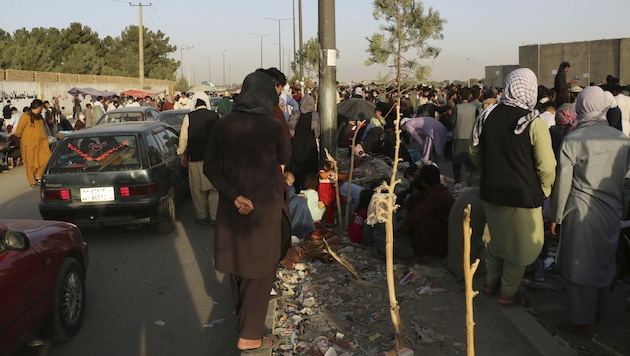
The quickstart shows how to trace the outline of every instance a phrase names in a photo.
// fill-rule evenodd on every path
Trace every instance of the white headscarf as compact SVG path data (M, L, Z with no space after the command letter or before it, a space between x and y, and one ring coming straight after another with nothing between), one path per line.
M193 106L193 108L196 104L197 99L200 99L204 101L207 109L210 109L210 103L208 95L204 92L195 92L193 96L191 101Z
M616 100L610 92L604 90L597 86L588 86L581 91L577 96L575 109L577 114L578 126L586 126L591 125L597 122L607 122L606 114L609 109L617 106Z
M519 68L509 73L506 77L504 83L504 87L500 101L501 104L509 106L521 108L530 111L525 116L520 117L513 132L517 135L523 133L530 123L538 116L539 112L535 108L537 100L538 84L536 76L534 72L527 68ZM499 104L492 104L484 109L477 117L473 131L473 146L478 146L479 140L485 121L491 112Z

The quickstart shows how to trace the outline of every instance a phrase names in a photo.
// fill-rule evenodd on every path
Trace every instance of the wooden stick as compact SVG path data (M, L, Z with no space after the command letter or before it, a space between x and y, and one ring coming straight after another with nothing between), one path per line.
M343 266L359 281L363 281L351 264L336 254L331 248L326 239L323 239L324 242L327 248L328 253L338 262Z
M357 127L353 135L350 151L351 158L350 160L350 164L347 183L348 183L348 189L346 203L345 217L345 221L344 228L348 226L350 222L350 208L352 200L351 189L352 191L352 181L354 166L354 150L356 146L356 139L359 131L362 126L365 122L365 120L356 123Z
M329 151L325 148L325 152L327 157L327 160L332 162L334 167L335 179L334 185L335 187L336 201L338 220L338 226L341 227L343 226L342 219L340 196L338 176L338 168L337 161L330 155Z
M474 343L474 324L475 326L473 315L473 299L479 292L473 290L472 286L473 276L477 269L480 260L477 258L473 264L470 264L471 242L472 230L470 226L471 206L469 203L464 211L463 228L464 247L463 256L463 265L465 281L466 307L466 319L467 341L467 356L474 356L475 352Z

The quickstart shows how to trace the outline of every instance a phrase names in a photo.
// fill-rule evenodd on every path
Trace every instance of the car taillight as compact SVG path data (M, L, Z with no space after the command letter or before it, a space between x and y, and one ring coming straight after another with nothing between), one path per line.
M150 195L156 193L156 187L155 183L150 185L140 186L126 186L120 187L120 193L121 197L126 197L144 195Z
M71 199L71 195L70 190L66 189L56 190L52 190L47 189L43 190L43 195L44 199L49 200L69 200Z

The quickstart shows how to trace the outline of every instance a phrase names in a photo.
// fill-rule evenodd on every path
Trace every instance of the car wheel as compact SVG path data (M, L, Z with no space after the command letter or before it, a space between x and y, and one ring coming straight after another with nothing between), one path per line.
M86 299L85 280L85 272L79 263L74 258L66 258L61 267L57 278L53 310L53 316L52 320L53 326L53 336L55 340L63 341L68 339L77 333L81 326L84 315Z
M175 195L174 190L175 189L171 188L165 202L164 209L164 220L157 224L157 228L158 232L164 234L169 233L173 231L175 226Z

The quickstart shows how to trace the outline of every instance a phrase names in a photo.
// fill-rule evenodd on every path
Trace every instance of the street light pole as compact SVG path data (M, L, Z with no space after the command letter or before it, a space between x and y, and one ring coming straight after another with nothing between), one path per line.
M470 87L470 58L467 58L468 63L467 80L467 86Z
M139 9L139 75L140 89L143 89L144 85L144 52L143 47L144 49L143 32L144 32L142 6L151 6L151 4L147 5L143 5L142 3L134 4L133 5L130 1L129 6L137 6Z
M263 37L266 36L270 35L271 34L266 34L262 35L253 33L250 33L250 34L261 37L260 38L260 68L263 68Z
M225 77L225 54L227 50L228 49L224 49L223 54L223 84L224 88L226 86Z
M208 84L212 84L212 70L210 68L210 57L206 57L206 58L208 61Z
M188 61L187 66L187 74L188 84L191 85L190 67L190 49L195 47L193 46L186 46L188 47L184 47L181 49L186 49L188 50L187 55L188 56L187 61Z
M190 79L191 79L190 74L190 49L194 47L195 46L192 46L188 47L188 62L187 66L188 70L188 77L189 85L193 86L192 85L192 83Z
M281 21L290 20L292 20L292 18L281 18L283 19L271 18L266 17L263 19L278 21L278 31L279 51L279 70L281 70L282 66L282 56L281 37Z

